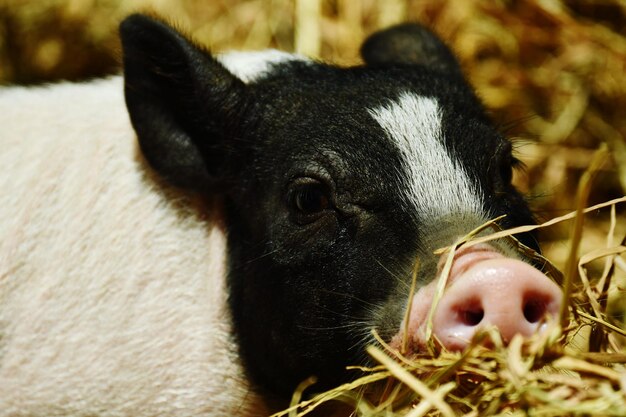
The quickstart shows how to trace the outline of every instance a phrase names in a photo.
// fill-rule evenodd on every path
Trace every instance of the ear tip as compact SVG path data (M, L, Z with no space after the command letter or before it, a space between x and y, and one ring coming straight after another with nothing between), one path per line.
M153 20L152 18L144 14L140 13L134 13L129 15L122 20L120 24L120 32L126 32L140 26L151 23Z
M394 39L413 39L433 38L438 39L434 32L422 24L415 22L405 22L390 26L373 33L364 41L363 46L374 43L382 42L383 40Z
M411 22L407 22L394 25L376 32L369 36L363 43L360 50L362 56L367 62L369 57L376 59L380 52L388 53L393 52L398 54L403 53L409 54L426 40L439 43L441 42L433 32L420 24Z
M127 39L141 33L147 29L158 30L168 30L169 25L160 18L155 15L152 15L144 13L133 13L123 19L119 26L119 33L123 43L125 39Z
M365 40L360 50L361 56L368 65L388 65L392 64L411 65L417 65L448 70L455 70L458 65L454 56L444 42L430 29L418 23L410 22L395 25L372 34Z

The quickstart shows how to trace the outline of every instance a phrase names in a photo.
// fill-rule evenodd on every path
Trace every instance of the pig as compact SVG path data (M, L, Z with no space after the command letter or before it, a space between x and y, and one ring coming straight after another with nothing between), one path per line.
M371 35L362 46L364 65L342 68L280 51L236 52L215 56L160 19L138 14L127 17L120 26L124 75L86 83L27 88L6 88L0 92L1 160L0 249L0 416L247 416L264 415L285 403L299 382L315 374L319 389L347 380L346 365L367 364L364 346L375 342L371 329L397 349L406 337L410 355L423 347L425 321L445 258L433 254L489 219L503 215L503 228L534 222L525 198L511 185L512 170L518 163L507 140L494 126L449 49L430 31L416 24L399 25ZM514 334L533 334L560 307L559 288L506 242L495 241L459 250L454 259L447 290L434 315L435 336L447 349L462 350L479 327L495 325L507 342ZM409 303L409 290L416 261L418 290ZM539 251L533 234L518 234L517 239Z

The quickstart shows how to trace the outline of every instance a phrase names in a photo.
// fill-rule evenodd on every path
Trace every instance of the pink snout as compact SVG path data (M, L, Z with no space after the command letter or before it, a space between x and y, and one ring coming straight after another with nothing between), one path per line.
M506 257L489 245L481 244L466 248L462 248L456 253L447 282L447 287L435 310L433 318L433 334L449 350L463 350L479 330L487 326L497 327L505 343L509 342L515 334L529 336L541 330L548 320L558 316L562 296L560 288L541 272L525 262ZM419 289L413 298L408 316L409 323L402 322L398 333L390 341L391 346L402 351L406 338L408 351L403 353L419 352L425 345L427 320L436 290L438 278L427 285ZM446 259L442 258L439 266L440 272ZM408 338L404 334L404 330L408 330Z
M478 329L489 325L497 327L505 342L510 341L515 334L529 336L541 330L540 326L544 325L547 318L557 318L561 301L561 291L550 279L533 267L519 260L495 256L490 259L483 260L472 265L456 277L441 299L434 314L433 325L434 334L444 346L450 350L460 350L466 347Z

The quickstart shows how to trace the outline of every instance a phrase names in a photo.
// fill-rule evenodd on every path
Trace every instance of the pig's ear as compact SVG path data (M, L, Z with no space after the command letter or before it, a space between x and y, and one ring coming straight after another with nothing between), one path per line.
M361 48L361 54L367 65L371 66L416 65L427 67L439 71L460 73L460 68L456 59L448 47L433 33L421 25L411 23L407 23L390 27L375 33L366 39Z
M175 185L194 190L209 190L219 180L220 172L226 158L225 149L233 149L224 142L229 128L237 124L245 106L246 86L207 52L191 42L169 26L155 19L136 14L125 19L119 27L123 50L126 104L143 153L150 164L159 174Z

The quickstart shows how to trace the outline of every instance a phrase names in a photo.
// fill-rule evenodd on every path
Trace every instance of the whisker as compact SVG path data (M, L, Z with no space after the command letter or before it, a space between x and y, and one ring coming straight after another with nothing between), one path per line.
M273 254L279 251L279 249L277 248L263 254L255 258L250 259L245 262L248 264L249 264L257 261Z
M390 270L377 259L377 258L373 257L373 260L379 264L384 270L400 284L403 285L408 291L410 288L410 284L402 277L397 274L394 273Z
M310 327L312 326L298 326L298 328L305 330L328 330L349 329L355 329L353 328L359 329L359 332L363 332L361 325L367 324L365 323L367 322L360 321L358 322L353 322L346 324L334 326Z
M322 292L324 292L347 298L353 299L365 305L367 305L373 307L378 307L377 305L370 302L364 300L352 294L348 293L341 293L336 291L324 289L322 289Z
M361 321L363 317L357 317L349 315L345 313L334 311L325 306L321 305L318 306L318 307L332 314L333 316L340 317L350 320L357 321Z

